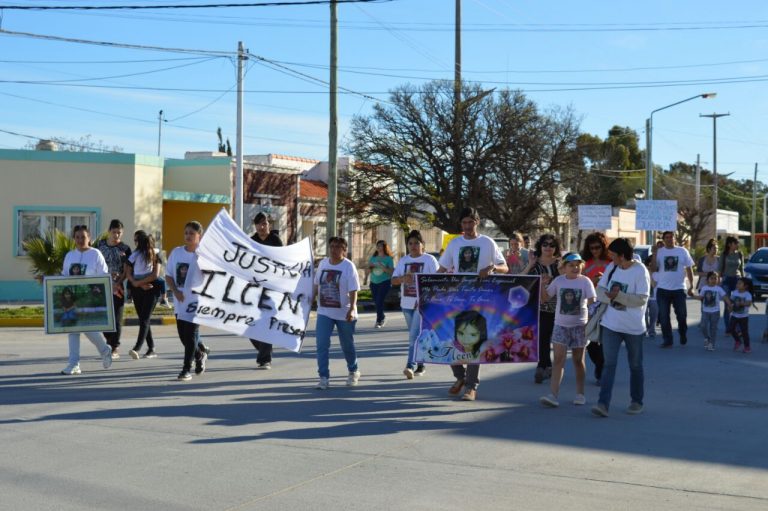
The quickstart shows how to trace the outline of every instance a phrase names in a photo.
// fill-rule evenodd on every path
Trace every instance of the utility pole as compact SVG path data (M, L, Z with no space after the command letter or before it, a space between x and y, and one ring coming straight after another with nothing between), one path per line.
M717 221L718 199L718 185L717 160L717 118L727 116L731 115L728 113L720 114L715 113L711 114L700 114L700 117L705 117L712 118L713 122L713 179L714 177L713 186L713 199L714 219L713 223L714 227L714 234L713 238L717 240Z
M244 61L248 59L242 42L241 40L238 45L237 80L237 118L236 141L236 160L235 183L235 196L233 201L234 215L234 220L241 229L244 227L243 220L243 204L244 200L243 183L243 91Z
M751 250L753 253L756 249L756 215L757 193L757 182L758 162L755 163L753 186L752 216L751 233Z
M455 60L454 69L455 73L454 78L454 121L453 126L454 130L453 165L453 178L455 190L459 190L463 183L461 168L461 157L463 141L462 110L461 92L462 86L461 63L461 0L455 0ZM455 205L458 210L463 205Z
M338 135L337 112L337 74L338 54L337 27L338 21L336 0L332 0L330 4L330 58L329 99L329 145L328 190L327 221L327 248L329 249L328 239L337 235L337 139Z
M163 117L163 110L159 110L158 121L158 144L157 155L160 156L161 154L161 140L162 124L164 120Z
M700 154L697 154L696 166L695 171L695 207L698 212L700 208L701 184L701 173L700 158Z

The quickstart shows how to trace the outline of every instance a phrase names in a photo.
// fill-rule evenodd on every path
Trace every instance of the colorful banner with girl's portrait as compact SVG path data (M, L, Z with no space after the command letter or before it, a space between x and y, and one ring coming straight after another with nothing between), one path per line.
M513 363L538 361L538 326L540 277L534 276L497 275L481 279L473 275L431 274L417 276L419 310L421 317L421 331L416 341L416 361L422 363L454 364L477 363Z

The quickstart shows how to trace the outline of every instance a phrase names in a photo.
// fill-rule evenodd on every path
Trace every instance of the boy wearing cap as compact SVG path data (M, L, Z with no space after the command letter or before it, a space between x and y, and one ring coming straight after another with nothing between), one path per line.
M596 293L592 280L581 274L584 262L579 253L569 252L562 259L560 274L544 290L542 298L546 300L553 296L557 297L554 328L552 336L554 355L552 374L550 385L551 393L540 398L540 402L547 407L559 407L558 396L568 349L571 349L574 368L576 375L576 394L573 404L584 405L586 401L584 394L585 368L584 354L587 343L585 328L588 320L588 305L596 300Z

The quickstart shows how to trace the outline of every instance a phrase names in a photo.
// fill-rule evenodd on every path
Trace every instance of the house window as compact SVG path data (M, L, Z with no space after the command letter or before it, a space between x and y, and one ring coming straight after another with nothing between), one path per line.
M23 248L23 242L36 237L41 237L48 231L56 229L70 235L75 225L86 225L93 236L96 225L96 211L60 211L52 210L46 211L17 209L17 218L18 235L16 241L16 256L22 256L26 254Z

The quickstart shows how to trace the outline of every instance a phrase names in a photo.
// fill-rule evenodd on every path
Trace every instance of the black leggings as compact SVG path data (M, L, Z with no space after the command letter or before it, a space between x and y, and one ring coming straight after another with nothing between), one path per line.
M190 322L183 320L177 318L176 324L179 337L184 347L184 352L183 371L191 371L192 365L195 355L198 336L199 326L195 323Z
M547 368L552 367L551 352L551 338L553 333L555 317L555 313L553 312L540 311L539 316L539 340L538 344L539 356L539 361L536 367L543 368Z
M157 304L159 297L154 289L146 290L134 287L132 291L133 302L136 309L139 322L139 331L134 350L139 351L143 345L145 338L149 351L154 350L154 342L150 325L151 315Z
M749 317L744 317L742 318L731 315L730 320L730 332L736 342L743 342L744 347L750 347L749 324Z
M104 332L104 336L108 345L114 349L118 348L120 345L120 339L121 335L124 306L124 298L113 294L113 307L115 319L115 332Z

